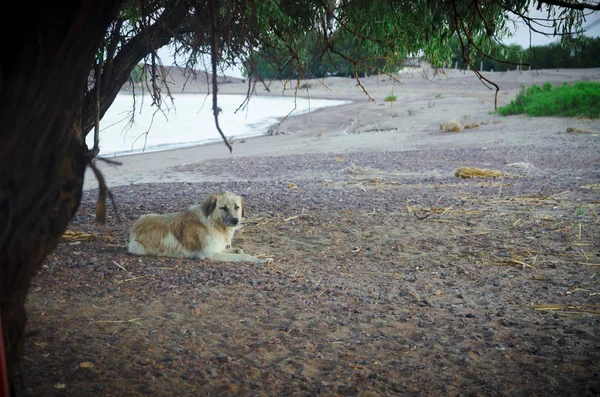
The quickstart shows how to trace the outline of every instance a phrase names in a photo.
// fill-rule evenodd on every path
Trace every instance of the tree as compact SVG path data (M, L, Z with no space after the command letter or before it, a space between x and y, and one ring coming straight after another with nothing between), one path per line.
M85 168L90 158L84 143L81 122L81 104L90 69L104 33L118 11L119 1L70 1L65 9L50 3L41 3L37 9L20 2L13 4L15 15L28 16L29 27L15 35L7 22L0 28L6 39L0 64L0 306L3 339L9 371L13 371L20 355L26 316L23 305L31 279L48 253L53 249L79 205Z
M335 57L342 59L360 84L359 71L395 65L408 54L424 53L436 66L448 65L452 55L451 40L459 42L462 58L477 74L472 53L489 53L498 36L506 35L510 27L506 12L522 18L534 29L536 20L528 19L526 11L532 2L528 0L426 0L404 1L338 0L261 1L251 0L74 0L66 2L15 3L10 15L27 16L27 26L15 33L11 23L1 24L5 43L0 60L0 276L0 309L3 338L9 370L14 373L21 351L26 316L23 306L31 279L48 253L53 250L79 205L86 166L92 166L100 148L86 146L85 137L91 133L97 134L99 122L138 63L144 60L149 67L145 74L155 105L160 106L165 91L161 84L166 78L156 51L169 43L183 66L194 67L204 55L210 57L213 80L213 108L218 128L216 75L219 66L242 62L248 72L249 88L262 77L255 61L258 54L286 50L289 57L287 63L300 79L310 68L303 53L304 38L312 34L318 45L317 57L325 62ZM586 11L600 9L599 3L568 0L535 2L548 7L548 19L556 22L556 33L564 34L579 29ZM363 48L372 60L357 59L352 50Z

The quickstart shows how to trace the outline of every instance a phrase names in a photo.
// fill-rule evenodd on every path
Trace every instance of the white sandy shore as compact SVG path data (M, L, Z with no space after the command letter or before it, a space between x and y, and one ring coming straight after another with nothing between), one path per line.
M433 76L433 72L399 74L400 85L387 76L365 78L360 81L374 102L368 98L354 79L328 78L324 81L310 80L308 90L298 90L297 94L304 97L346 100L352 100L352 104L319 110L308 114L291 117L283 121L278 129L286 134L251 138L234 143L232 155L222 143L126 156L113 159L124 163L117 167L100 162L99 167L104 174L109 187L141 183L166 182L195 182L212 180L210 176L169 171L171 167L214 159L308 153L342 153L352 151L401 151L441 145L445 147L468 147L483 149L496 145L505 146L534 144L552 145L551 140L541 138L553 134L563 134L567 127L579 127L600 131L600 120L557 118L530 118L523 116L502 117L492 113L494 109L494 91L487 89L473 74L451 70L444 76ZM499 107L514 98L521 84L542 84L549 81L555 84L581 80L600 81L600 69L557 70L491 73L486 76L500 86ZM458 119L465 123L481 123L481 127L456 134L440 132L439 123L449 119ZM272 82L269 93L257 85L257 95L279 95L292 96L297 92L292 89L284 91L281 82ZM225 84L220 89L220 94L244 94L247 90L247 84ZM83 189L92 189L98 186L92 173L87 172ZM391 105L382 100L393 92L398 100ZM222 175L213 180L223 180ZM199 95L200 102L205 95Z

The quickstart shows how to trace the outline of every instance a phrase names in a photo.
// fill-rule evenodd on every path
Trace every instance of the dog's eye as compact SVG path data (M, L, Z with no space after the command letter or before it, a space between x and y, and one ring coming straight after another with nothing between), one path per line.
M224 211L228 211L228 207L226 206L219 208Z
M237 205L235 205L234 208L235 210L239 210L240 207Z

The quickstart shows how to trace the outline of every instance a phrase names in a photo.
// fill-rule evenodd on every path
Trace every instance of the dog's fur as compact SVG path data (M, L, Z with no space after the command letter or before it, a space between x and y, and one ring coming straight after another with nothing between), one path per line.
M218 261L267 263L273 259L260 259L244 253L243 250L231 248L232 239L235 232L239 228L245 213L245 206L241 197L231 192L221 192L210 196L200 205L191 206L185 211L161 215L151 214L141 216L132 226L128 248L130 253L140 255L149 255L173 257L182 257L203 259L207 258Z

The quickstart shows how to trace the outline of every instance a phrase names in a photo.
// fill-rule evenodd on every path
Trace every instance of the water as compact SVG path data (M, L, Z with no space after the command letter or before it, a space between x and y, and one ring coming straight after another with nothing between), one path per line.
M168 100L164 101L165 112L157 111L156 106L152 106L150 97L137 95L133 125L129 123L133 110L133 96L129 94L119 94L100 123L100 156L108 156L132 154L142 152L157 151L208 143L222 140L215 126L212 111L212 96L197 94L174 94L174 105ZM223 110L218 119L221 129L227 138L237 138L263 135L267 133L268 127L287 115L297 115L328 106L338 106L349 102L345 101L296 98L296 106L292 97L252 97L249 104L246 108L234 113L246 97L242 95L219 95L218 106ZM93 147L93 132L87 136L87 145Z

